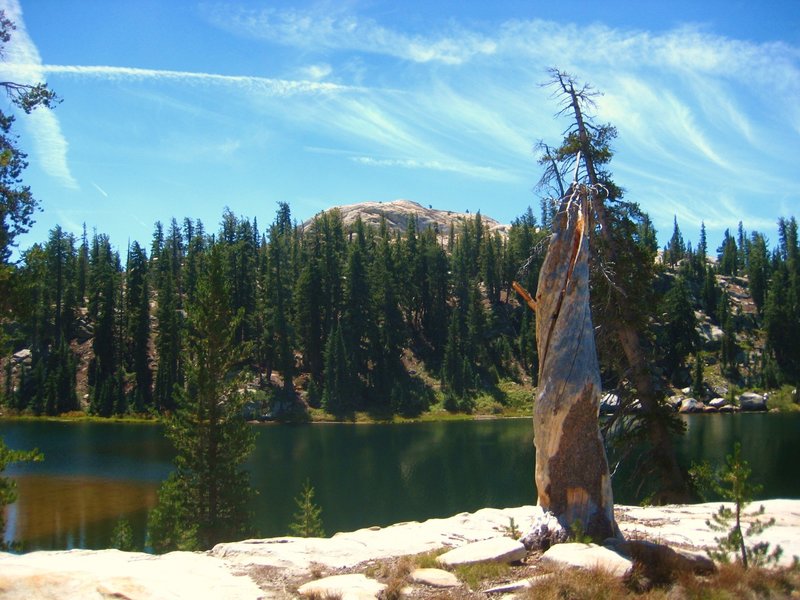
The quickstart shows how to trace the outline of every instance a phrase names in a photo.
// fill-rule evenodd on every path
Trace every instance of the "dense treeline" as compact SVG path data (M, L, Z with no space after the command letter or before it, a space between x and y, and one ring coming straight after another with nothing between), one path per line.
M373 229L358 221L346 228L337 209L319 214L307 228L292 222L288 205L280 204L275 220L263 233L253 221L226 210L216 234L207 233L203 223L189 219L156 225L148 253L137 241L130 245L123 260L103 233L77 239L56 226L46 242L24 251L14 278L17 303L7 326L12 354L4 362L3 402L15 411L52 415L83 409L100 416L173 411L187 374L184 359L186 327L211 250L222 254L224 283L233 310L242 313L234 334L242 355L236 367L269 394L274 414L281 416L303 407L298 398L338 416L362 409L380 414L417 414L436 399L432 384L409 367L409 360L418 361L440 386L448 409L468 411L477 392L492 389L501 378L515 378L536 373L533 314L509 299L512 280L545 234L530 209L513 223L507 236L487 231L480 214L456 222L446 236L432 228L420 230L412 217L404 233L391 232L386 222ZM75 374L85 367L86 401L78 398ZM535 289L536 264L526 269L523 284Z
M224 284L233 310L242 314L234 332L241 356L235 368L263 390L274 415L288 417L308 404L339 416L363 410L378 414L418 414L439 398L449 410L470 410L476 394L492 390L501 379L536 375L534 314L515 301L510 283L517 277L528 290L535 290L544 231L530 209L514 221L507 236L487 231L480 214L455 222L447 236L432 228L420 230L412 217L405 232L391 232L386 222L373 229L358 221L346 228L337 209L319 214L307 228L292 222L289 205L280 204L274 222L262 233L253 221L225 210L217 233L207 233L203 223L189 219L156 225L149 251L137 242L130 244L123 261L105 234L82 235L80 240L56 227L45 242L28 248L14 274L14 318L5 323L11 354L4 360L2 394L4 404L15 411L52 416L82 409L99 416L172 412L185 382L186 326L210 252L216 248L222 255ZM795 218L779 220L780 243L772 250L761 232L726 234L714 260L710 260L703 226L697 249L684 242L677 221L649 296L654 359L666 379L677 385L686 384L692 355L696 366L703 360L695 310L700 308L724 333L716 352L722 374L743 386L770 388L800 380L800 352L794 342L800 334L800 252ZM748 282L757 313L745 315L724 288L731 277ZM645 214L635 235L638 244L655 249L655 233ZM85 368L85 397L78 398L77 371ZM614 371L607 369L607 384L616 384ZM425 379L410 363L424 366ZM752 344L746 339L764 339L766 344Z
M664 262L678 271L676 282L665 296L663 306L667 319L666 345L669 366L676 367L691 353L699 351L698 342L681 333L696 324L692 308L702 309L723 332L718 354L721 372L726 378L746 387L772 389L784 384L797 385L800 381L800 347L796 341L800 332L800 248L796 218L778 219L779 242L771 251L765 234L755 231L748 234L740 221L735 237L726 229L713 264L707 261L708 251L704 225L696 251L684 241L676 220L671 239L664 249ZM734 301L732 285L738 283L747 289L754 305L754 311L742 310L742 303Z

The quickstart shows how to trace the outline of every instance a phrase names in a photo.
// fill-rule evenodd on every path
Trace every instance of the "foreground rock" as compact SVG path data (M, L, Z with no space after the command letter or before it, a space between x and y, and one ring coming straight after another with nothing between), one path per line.
M298 588L299 595L320 598L338 598L342 600L368 600L376 598L387 586L361 574L346 574L328 577L307 583Z
M36 552L23 555L0 554L0 596L5 600L57 599L62 600L102 600L113 598L136 600L163 599L188 599L213 598L221 600L255 600L263 597L264 593L249 577L235 574L222 560L201 553L175 552L160 556L111 550L96 551L74 550L59 552Z
M485 509L452 517L342 533L326 539L280 538L221 544L208 553L177 552L159 556L108 550L101 551L35 552L24 555L0 554L0 599L46 599L71 600L116 598L134 600L168 599L173 600L296 598L300 588L324 575L340 575L343 571L362 575L377 562L444 548L457 548L477 541L501 537L507 532L512 518L519 530L526 531L543 513L538 507L525 506L511 509ZM681 555L677 560L698 564L688 551L703 553L704 546L715 546L714 533L704 523L719 507L720 503L703 504L660 507L617 506L615 512L617 522L627 538L633 540L650 539L670 546ZM774 517L777 523L751 542L764 541L783 547L782 565L791 565L794 554L800 556L800 500L771 500L752 504L747 514L764 504L766 517ZM633 549L617 546L618 554L633 554Z
M542 561L562 567L574 567L588 569L600 569L618 577L623 577L630 573L633 567L633 562L629 559L608 548L594 544L572 543L564 543L553 546L542 555Z
M284 569L296 574L309 573L314 565L331 569L347 569L364 562L424 553L445 548L454 548L470 543L500 536L505 533L512 519L519 526L529 523L542 514L542 510L533 505L503 510L488 508L472 513L463 513L444 519L431 519L424 522L408 522L382 528L375 527L337 534L330 538L275 538L219 544L210 553L230 564L245 567L254 565Z
M444 588L457 587L461 584L457 577L452 573L441 569L431 568L422 568L411 571L410 580L415 583L419 583L433 587L440 588Z
M520 542L507 537L498 537L461 546L437 557L437 562L447 567L454 567L482 563L512 563L524 559L527 553L525 546Z

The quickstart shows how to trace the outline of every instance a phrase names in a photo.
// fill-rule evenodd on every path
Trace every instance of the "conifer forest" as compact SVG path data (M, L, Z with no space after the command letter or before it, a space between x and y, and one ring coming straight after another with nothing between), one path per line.
M529 207L505 232L488 232L479 213L454 220L448 232L419 228L413 216L402 230L388 226L368 227L359 219L346 227L337 208L321 213L305 225L293 221L289 205L280 204L273 222L266 227L226 209L214 230L191 218L156 224L150 243L133 242L121 251L105 234L94 232L77 237L56 226L45 240L24 250L9 276L3 330L5 342L1 395L5 411L16 414L57 415L81 411L102 417L171 413L187 380L187 342L212 253L219 256L226 302L235 315L235 357L227 372L253 400L248 404L256 417L303 420L313 408L342 418L361 410L382 418L395 414L415 417L438 403L450 411L471 412L477 399L488 394L500 405L510 400L501 383L508 381L535 387L537 370L534 315L511 289L515 279L533 294L548 235L549 208L545 202L539 219ZM707 248L703 229L696 244L684 241L677 222L668 244L659 252L647 214L627 218L633 247L649 260L635 300L647 321L648 355L665 385L686 386L713 366L720 376L741 387L771 389L799 381L800 351L794 341L800 333L800 268L797 223L793 217L779 220L779 242L771 248L764 234L744 231L742 224L714 251ZM604 348L600 334L600 356L607 390L622 385L612 349ZM722 330L721 339L703 344L698 333L699 318ZM611 314L600 293L594 301L598 324ZM744 288L752 299L753 310L731 296Z

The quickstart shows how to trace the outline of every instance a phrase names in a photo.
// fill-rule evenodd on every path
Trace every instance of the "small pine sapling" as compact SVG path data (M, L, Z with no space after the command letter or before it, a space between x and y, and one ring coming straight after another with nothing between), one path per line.
M747 546L747 540L762 533L776 523L774 517L765 522L757 519L766 512L763 505L755 512L744 514L745 509L752 501L754 496L761 491L761 486L750 482L751 469L748 464L741 456L741 445L736 443L733 454L726 457L726 466L715 471L707 464L693 466L691 473L698 487L712 490L724 499L732 503L733 507L721 505L719 509L706 523L711 530L724 533L719 537L714 537L717 548L707 549L708 556L717 562L726 563L730 562L732 556L746 569L750 566L759 567L778 562L782 553L782 547L776 546L770 553L770 543L763 541ZM746 530L743 530L743 516L749 520Z
M298 509L294 516L294 521L289 524L290 534L300 537L324 537L325 533L321 516L322 510L319 506L314 503L314 489L309 480L307 479L299 496L295 499Z
M112 531L110 547L123 551L131 552L135 550L135 545L133 539L133 532L131 524L126 518L120 518Z

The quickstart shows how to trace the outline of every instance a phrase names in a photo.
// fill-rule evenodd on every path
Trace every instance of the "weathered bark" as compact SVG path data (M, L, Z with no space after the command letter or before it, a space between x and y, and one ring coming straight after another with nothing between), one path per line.
M588 187L576 186L574 194L563 199L554 226L554 232L540 273L536 300L537 344L540 359L539 383L534 411L534 441L536 449L535 478L539 505L546 511L552 512L563 526L581 530L596 540L619 536L613 513L613 498L608 465L598 424L601 385L589 299L589 238Z
M639 333L630 323L616 322L612 328L630 368L630 378L636 388L643 416L646 420L647 434L652 450L652 459L660 477L660 484L651 500L658 504L686 502L691 498L685 475L678 464L667 420L660 415L664 409L660 402L648 364ZM594 162L591 142L581 107L582 102L591 99L587 88L576 90L572 79L556 69L554 76L568 100L568 108L572 110L579 140L581 153L577 160L583 159L589 184L594 187L600 184ZM605 255L609 263L616 264L622 254L612 234L612 224L607 214L602 200L598 200L592 204L600 235L605 243ZM624 305L630 301L620 293L617 300Z

